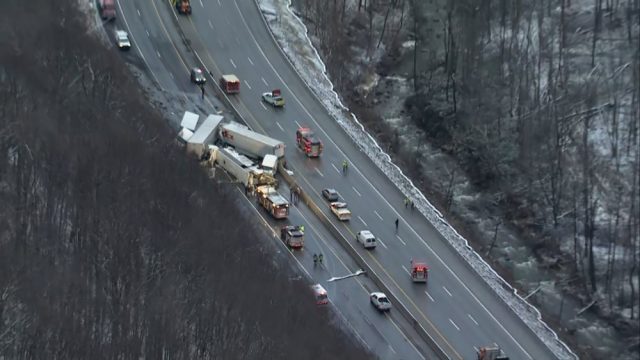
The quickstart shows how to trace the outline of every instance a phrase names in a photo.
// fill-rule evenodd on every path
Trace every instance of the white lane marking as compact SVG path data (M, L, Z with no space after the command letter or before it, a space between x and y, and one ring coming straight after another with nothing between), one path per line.
M452 295L445 286L442 286L442 287L447 294L451 297L452 297Z
M262 81L265 85L266 86L268 87L268 84L266 80L262 77L261 79Z
M382 243L382 240L378 238L377 241L378 242L386 249L388 249L388 248L384 243L383 241Z
M475 325L479 326L478 322L469 314L467 314L470 319L475 323Z
M172 72L169 72L170 77L173 79L175 79L175 78Z
M141 13L139 9L136 9L138 16L141 17Z
M340 170L333 164L330 165L335 169L338 174L340 174Z
M533 359L531 356L513 336L506 329L485 306L462 281L453 271L418 234L413 227L409 225L411 231L423 244L441 263L458 282L495 322L529 359ZM255 45L273 72L282 82L284 87L291 92L291 89L289 88L268 58L257 40L251 31L245 18L236 2L233 2L237 10L249 35L250 35ZM304 111L312 120L316 126L335 147L339 153L346 157L346 155L321 126L314 120L309 111L302 103L299 98L292 92L292 96ZM364 180L383 201L395 212L397 216L401 216L398 212L370 181L360 171L355 165L354 170L359 173Z
M378 217L380 220L384 220L376 210L374 210L374 212Z
M161 58L161 56L159 52L159 51L156 50L157 57L160 58Z
M359 216L358 215L358 219L366 226L364 227L368 227L367 223Z
M280 123L276 121L276 125L280 128L280 130L284 132L284 131L283 127L279 124Z
M356 187L352 187L352 188L357 195L361 197L362 195L354 188Z
M449 318L450 323L459 331L460 331L460 328L450 319Z
M254 64L250 57L247 57L248 61L252 64L250 65L254 65Z
M294 121L298 127L298 128L302 127L300 124L300 122L299 124L297 120L294 120Z
M394 354L397 354L393 347L389 344L388 345L388 346Z
M325 177L324 176L321 171L317 168L314 168L314 169L321 177Z
M116 2L119 9L119 11L127 29L129 30L129 35L135 47L138 51L144 63L148 65L148 63L144 55L138 46L136 46L136 41L132 32L131 31L121 6L119 2ZM157 85L162 89L162 85L158 79L155 73L152 71L150 66L147 66L147 67L152 75Z
M266 110L268 110L266 106L264 105L262 101L259 101L259 104Z
M396 237L405 247L406 245L406 244L402 239L400 236L396 235Z
M424 291L427 296L431 301L431 302L435 302L435 301L430 294L426 291Z
M251 90L252 88L247 80L245 80L245 83L247 87Z
M200 0L201 7L205 8L204 7L202 0Z
M409 275L410 275L410 273L408 269L403 265L401 266L405 272Z
M222 6L221 0L217 0L220 7L221 6Z
M231 63L234 68L237 68L236 64L234 63L233 59L229 59Z
M403 337L405 339L406 343L410 344L411 346L422 360L426 360L424 356L422 356L422 355L415 346L412 341L411 341L406 337L404 333L393 320L389 315L388 318L397 330Z
M213 29L214 28L212 23L211 20L208 20L208 24L211 29Z
M148 30L145 30L148 37L150 37L150 34Z

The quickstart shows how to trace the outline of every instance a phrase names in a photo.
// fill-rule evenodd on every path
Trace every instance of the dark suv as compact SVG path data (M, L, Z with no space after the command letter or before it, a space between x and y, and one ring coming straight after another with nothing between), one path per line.
M205 84L206 83L206 79L202 69L198 68L193 68L191 71L191 81L196 84L201 85Z

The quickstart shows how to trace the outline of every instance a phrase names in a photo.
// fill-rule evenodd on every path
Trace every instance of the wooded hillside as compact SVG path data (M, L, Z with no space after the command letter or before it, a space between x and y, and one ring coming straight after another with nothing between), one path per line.
M334 321L330 308L317 309L305 281L291 281L293 270L285 256L273 256L272 239L241 202L233 185L213 183L174 143L174 135L160 114L151 108L117 52L99 42L85 25L87 17L68 2L4 0L0 23L0 358L71 359L163 359L274 359L359 358L369 358Z

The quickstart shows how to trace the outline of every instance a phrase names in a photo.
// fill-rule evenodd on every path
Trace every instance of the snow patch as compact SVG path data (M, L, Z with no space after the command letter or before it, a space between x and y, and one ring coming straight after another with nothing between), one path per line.
M342 103L327 74L326 68L317 51L313 46L306 27L300 18L291 10L291 0L255 0L261 10L276 9L280 16L277 22L270 17L264 18L272 34L293 67L336 121L353 140L407 197L414 199L416 207L428 220L502 299L560 359L577 359L577 357L547 324L542 321L540 312L518 295L516 290L503 279L471 248L466 240L452 227L448 224L442 215L428 200L402 171L391 161L391 157L381 148L373 137L365 131L364 127L352 113Z

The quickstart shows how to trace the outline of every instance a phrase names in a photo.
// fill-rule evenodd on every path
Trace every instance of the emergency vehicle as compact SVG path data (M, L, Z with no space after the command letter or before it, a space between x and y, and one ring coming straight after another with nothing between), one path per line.
M220 80L220 86L222 89L226 94L230 94L239 93L240 91L240 81L236 75L230 74L226 74L228 75L222 75L221 79Z
M429 268L425 263L412 260L411 261L411 274L410 274L413 282L427 282L428 276Z
M323 305L328 304L329 301L327 292L320 284L316 284L311 286L316 302L317 305Z
M315 137L314 132L310 128L304 127L300 127L296 132L296 142L298 147L309 157L319 157L323 149L323 145L321 141Z
M477 351L477 360L509 360L509 358L500 347L494 346L488 347L480 347Z
M303 247L304 241L304 234L303 227L299 226L286 225L286 226L281 227L281 239L284 243L290 247L295 249L299 249Z
M275 188L271 186L264 185L256 187L257 200L260 205L266 209L273 218L278 219L284 219L288 217L289 213L289 204L287 200L281 195L277 192Z

